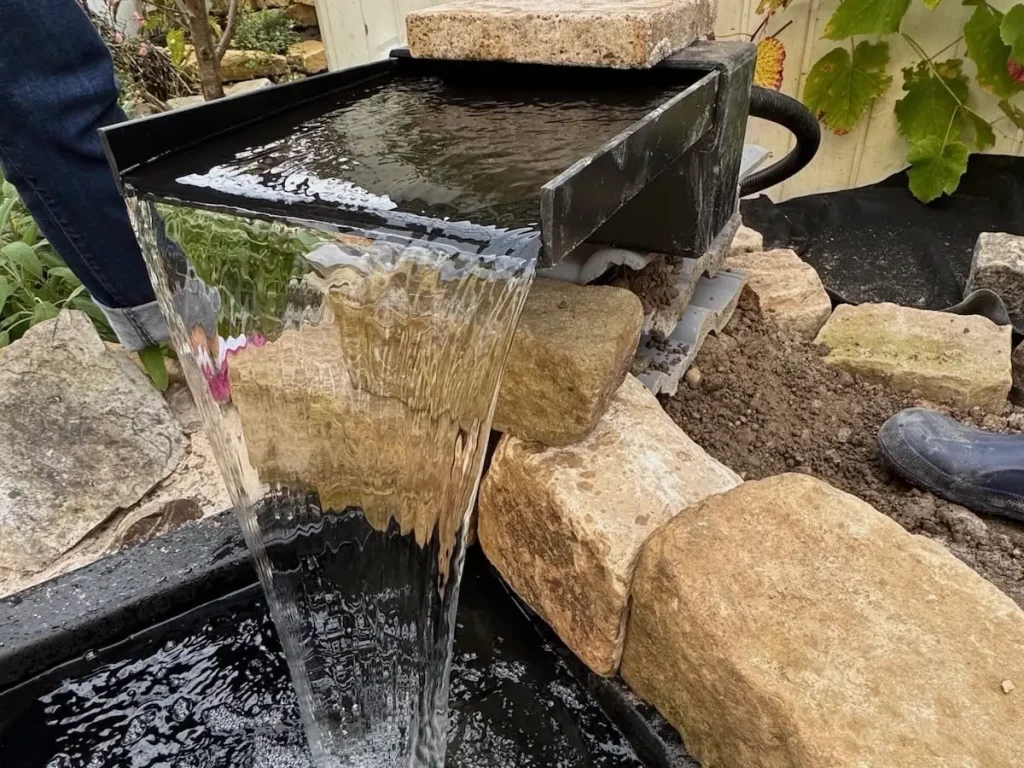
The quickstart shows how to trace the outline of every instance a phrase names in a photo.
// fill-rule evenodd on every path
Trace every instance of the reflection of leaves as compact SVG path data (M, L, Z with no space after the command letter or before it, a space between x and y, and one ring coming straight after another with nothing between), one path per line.
M757 45L757 55L753 82L759 86L776 90L782 88L786 51L782 42L775 37L767 37L759 41Z
M920 200L926 203L936 199L943 194L952 194L956 189L962 174L966 171L969 148L962 141L950 141L945 144L941 138L930 136L912 144L908 156L911 166L908 172L910 191Z
M1024 111L1009 102L1005 100L1001 100L998 105L1000 109L1017 128L1024 130Z
M974 12L963 28L968 57L976 64L978 82L987 90L1004 99L1008 99L1016 93L1024 89L1024 83L1017 83L1008 72L1008 64L1011 48L1003 42L1000 30L1004 15L992 8L987 3L981 2L976 7Z
M1000 25L1000 35L1002 42L1011 48L1010 56L1018 62L1024 62L1024 4L1017 4L1010 9L1003 18Z
M889 45L884 42L874 44L864 41L856 46L853 56L844 48L833 49L815 63L808 75L804 93L804 103L816 113L825 125L838 134L845 134L856 125L874 98L885 92L893 79L884 73L889 60Z
M833 40L842 40L855 35L872 34L887 34L897 32L910 4L910 0L843 0L833 14L824 31L824 37Z

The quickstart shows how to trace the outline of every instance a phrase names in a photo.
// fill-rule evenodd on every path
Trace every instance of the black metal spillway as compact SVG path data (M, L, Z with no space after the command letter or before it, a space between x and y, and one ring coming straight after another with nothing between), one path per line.
M700 256L735 218L742 143L748 111L753 54L751 45L703 42L690 46L651 70L635 71L497 63L418 60L399 50L386 60L106 129L104 134L108 155L124 191L145 198L320 222L342 228L379 227L479 241L482 249L494 248L494 230L539 230L544 241L540 265L553 265L585 241L684 256Z

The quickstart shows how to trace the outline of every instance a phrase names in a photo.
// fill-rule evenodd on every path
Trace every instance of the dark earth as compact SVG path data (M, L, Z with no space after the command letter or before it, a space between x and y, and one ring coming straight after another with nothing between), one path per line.
M1024 524L975 513L915 489L889 473L879 460L875 436L885 420L907 406L930 404L855 377L823 362L828 350L780 331L755 311L740 308L724 334L708 339L695 364L700 374L691 372L675 397L662 399L668 414L707 452L750 480L792 471L810 474L860 498L900 523L908 531L942 541L950 551L1024 607ZM959 413L945 410L969 424L1005 432L1020 432L1024 425L1024 410L1009 406L999 417L979 412Z

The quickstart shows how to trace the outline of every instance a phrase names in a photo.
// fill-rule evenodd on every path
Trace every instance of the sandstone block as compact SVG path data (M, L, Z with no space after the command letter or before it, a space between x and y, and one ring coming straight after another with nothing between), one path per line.
M222 60L221 67L222 78L226 82L239 81L283 75L288 71L288 65L286 57L259 51L229 49Z
M980 235L974 250L970 274L968 279L965 295L979 289L988 289L994 291L1003 299L1012 320L1019 327L1024 327L1024 236L1002 233L987 232Z
M287 7L285 12L287 17L292 20L295 25L299 27L311 27L318 26L318 18L315 5L300 0Z
M0 349L0 570L30 575L43 570L118 511L130 507L173 472L183 459L185 438L176 419L144 373L125 354L108 349L85 314L73 310L32 327L15 343Z
M754 229L741 225L738 230L731 244L730 251L730 255L737 255L747 253L755 253L764 251L763 242L763 236Z
M669 55L712 31L717 4L711 0L591 0L585 3L578 0L455 0L408 14L406 21L411 55L424 58L500 60L523 62L631 68L651 67Z
M619 387L631 363L639 340L643 312L639 299L627 290L605 286L582 286L540 278L534 284L528 297L507 359L494 421L494 429L526 440L551 445L563 445L577 441L592 431Z
M843 305L837 308L816 339L831 349L826 361L855 374L883 383L902 391L917 390L925 399L962 408L981 407L995 413L1001 412L1011 386L1011 326L1000 327L980 316L960 316L887 304L867 304L858 306Z
M242 94L273 85L272 81L266 78L258 78L254 79L242 81L225 86L224 90L226 96L232 96ZM167 103L173 109L179 109L202 105L206 101L202 95L193 95L195 96L178 97L169 99Z
M327 61L324 44L316 40L307 40L291 45L288 51L288 58L294 65L300 67L306 74L316 74L327 70Z
M910 534L865 503L818 480L800 475L783 475L743 486L707 500L676 518L650 538L635 574L622 673L628 684L682 731L688 747L706 768L934 768L938 766L1019 766L1024 752L1024 697L1003 694L1001 681L1024 679L1024 611L936 542Z
M726 260L726 267L746 273L748 287L754 302L763 314L773 320L779 327L812 340L832 313L831 301L815 269L804 261L792 250L780 249L765 252L739 252L734 250Z
M621 652L630 585L636 560L646 539L663 524L702 498L735 487L739 476L709 456L672 422L653 395L631 376L625 380L594 432L577 444L560 448L548 448L507 436L502 439L480 490L478 536L485 553L516 592L554 628L562 640L596 672L607 676L616 672Z

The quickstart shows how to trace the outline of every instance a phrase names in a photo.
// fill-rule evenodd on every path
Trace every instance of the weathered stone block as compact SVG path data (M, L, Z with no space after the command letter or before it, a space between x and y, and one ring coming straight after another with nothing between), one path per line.
M551 445L563 445L577 441L593 430L628 371L639 340L643 313L639 299L627 290L605 286L582 286L540 278L535 282L527 299L507 360L494 421L494 429L526 440Z
M974 251L970 274L968 279L965 295L980 289L989 289L996 293L1003 299L1012 321L1020 327L1024 327L1024 236L1002 233L985 232L979 236Z
M828 319L832 311L831 301L815 269L804 261L792 250L779 249L765 252L741 252L734 250L726 260L726 267L744 272L747 277L747 286L756 305L764 315L771 319L782 329L812 340Z
M292 20L295 25L299 27L311 27L318 26L318 17L315 5L300 0L288 6L285 12L287 17Z
M664 523L704 497L735 487L739 476L709 456L672 422L653 395L631 376L627 377L594 432L576 445L553 449L506 436L502 439L480 490L478 536L485 553L517 593L553 627L566 644L597 673L607 675L616 672L621 652L630 585L635 564L644 541Z
M713 0L494 0L455 0L411 13L406 18L410 50L414 56L426 58L490 60L630 68L650 67L693 41L713 31L717 3Z
M229 49L222 60L221 65L221 71L222 79L226 82L239 81L283 75L288 71L288 65L286 57L259 51Z
M853 373L907 392L915 390L925 399L962 408L981 407L995 413L1002 411L1011 386L1011 326L1000 327L981 316L961 316L888 304L865 304L858 306L842 305L836 309L817 337L817 342L829 346L828 362Z
M735 255L747 253L755 253L764 251L763 242L763 237L760 232L748 227L741 225L733 239L730 249L730 255Z
M1002 682L1024 680L1024 613L1006 596L932 540L914 536L860 500L804 475L786 475L746 484L688 510L650 537L635 575L622 672L628 684L682 731L688 747L706 768L758 767L767 768L933 768L937 766L1019 766L1024 752L1024 697L1003 693Z
M288 56L289 60L307 74L314 74L326 71L328 66L324 44L316 40L306 40L289 46Z

